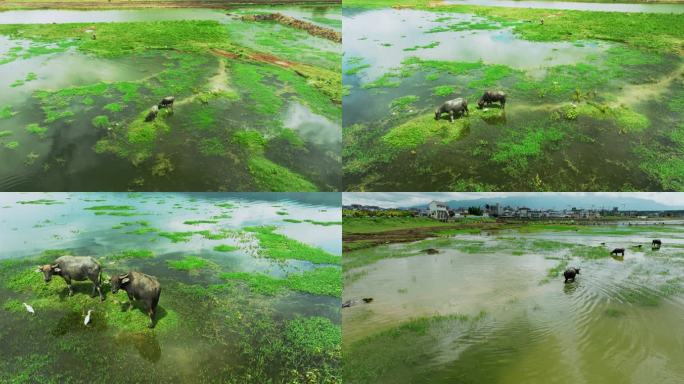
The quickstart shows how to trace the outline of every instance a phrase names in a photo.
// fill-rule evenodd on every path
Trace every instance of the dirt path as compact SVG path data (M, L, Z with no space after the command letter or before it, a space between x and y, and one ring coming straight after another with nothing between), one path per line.
M609 105L616 106L625 105L632 106L644 101L659 99L665 92L667 92L671 84L684 76L684 63L670 73L664 76L654 83L638 84L633 85L631 84L624 86L621 92L617 94L616 100Z
M342 33L329 28L325 28L309 22L304 21L278 13L271 13L267 14L262 14L243 16L242 19L249 21L272 21L297 29L305 31L313 36L324 38L338 43L342 43Z

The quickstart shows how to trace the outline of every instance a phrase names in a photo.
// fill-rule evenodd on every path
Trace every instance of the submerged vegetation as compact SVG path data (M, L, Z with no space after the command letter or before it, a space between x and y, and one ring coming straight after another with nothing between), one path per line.
M676 107L682 88L681 32L664 26L669 22L682 22L684 15L505 8L441 4L424 1L402 2L400 10L387 11L396 2L384 1L369 4L353 1L344 5L362 11L349 17L350 27L368 11L394 18L387 28L407 28L393 43L401 45L391 53L395 64L372 50L372 37L349 41L350 57L345 57L345 74L348 78L349 102L345 108L344 144L343 153L345 182L349 190L680 190L681 181L680 146L676 135L684 118L683 111ZM471 114L457 117L456 122L431 121L433 110L447 99L466 98ZM457 39L460 47L470 45L476 54L482 38L491 39L497 50L513 50L506 58L483 50L479 61L470 50L454 49L450 54L446 44ZM497 103L478 110L476 102L484 90L503 89L508 99L505 110ZM530 56L539 60L516 57L517 46L548 52L544 55L531 50ZM439 54L413 42L429 40L439 44ZM370 66L369 62L383 62L382 67ZM380 104L392 99L389 110Z
M339 323L339 300L342 288L340 257L276 232L281 219L270 207L263 211L271 213L249 221L263 226L242 228L231 216L264 208L263 203L250 201L243 195L231 198L146 193L125 195L108 194L94 200L91 195L70 194L56 200L36 196L9 204L2 212L10 217L19 217L30 211L32 219L17 225L22 229L4 245L0 265L0 327L13 332L0 332L4 358L0 366L0 382L49 382L118 381L123 375L137 382L189 380L206 382L341 383L341 327ZM35 266L50 263L63 255L91 255L102 265L102 290L105 300L90 296L93 285L90 281L73 281L74 295L70 297L64 279L56 275L48 285ZM138 271L157 277L162 287L155 328L148 328L149 318L142 304L135 302L130 310L126 292L111 293L109 277L129 271ZM337 216L318 206L281 201L278 209L323 223L333 223ZM39 238L36 231L52 234L47 242L60 245L48 250L42 240L28 245L26 239ZM139 212L156 212L139 220L110 214ZM63 221L69 222L70 238L59 237ZM88 310L92 310L89 325L83 325ZM36 314L28 313L23 303L31 305ZM197 230L174 232L174 228L193 228ZM320 226L319 231L335 230ZM330 265L315 265L328 260ZM42 356L37 365L35 355Z
M321 143L299 128L304 124L320 125L317 129L330 130L341 123L341 81L339 71L339 44L316 38L290 27L268 23L254 23L228 18L228 23L204 20L145 21L104 23L0 24L0 33L19 45L0 56L0 62L7 64L19 60L30 60L74 50L92 59L110 65L140 62L145 76L123 80L93 80L56 89L47 88L34 91L26 101L27 106L37 100L42 113L17 105L0 106L0 118L9 124L15 119L32 117L25 130L50 144L59 131L89 129L88 142L83 143L108 162L115 155L120 166L131 174L108 186L97 185L107 180L95 180L91 189L158 189L162 185L175 185L184 189L290 191L339 190L340 159L332 153L339 140ZM32 143L0 140L0 144L17 152L17 156L38 155L27 166L43 169L48 174L67 165L63 156L35 150ZM175 97L174 109L161 109L153 121L146 121L150 107L169 94ZM260 136L259 146L247 145L238 139L243 134ZM239 32L247 26L264 38L255 39ZM309 113L287 118L298 105ZM197 156L207 166L199 167L190 158ZM32 73L21 81L33 81L39 74Z

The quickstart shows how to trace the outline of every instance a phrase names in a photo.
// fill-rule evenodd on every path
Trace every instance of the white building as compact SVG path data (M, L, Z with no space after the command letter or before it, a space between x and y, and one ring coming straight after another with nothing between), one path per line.
M443 202L433 201L428 204L428 216L435 219L445 221L449 219L449 214L447 205Z

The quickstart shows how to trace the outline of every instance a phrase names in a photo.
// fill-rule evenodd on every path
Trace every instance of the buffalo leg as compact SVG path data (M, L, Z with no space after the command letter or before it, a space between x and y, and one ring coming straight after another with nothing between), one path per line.
M127 293L129 300L129 305L128 310L131 310L133 306L133 300L134 300L133 296L129 293L127 291Z
M71 279L67 278L65 278L65 281L67 285L69 293L69 296L73 296L74 293L73 288L71 283Z
M150 320L149 328L154 328L155 324L155 318L156 312L154 308L150 308L148 311L148 313Z
M454 112L453 110L449 112L450 120L450 122L454 122Z

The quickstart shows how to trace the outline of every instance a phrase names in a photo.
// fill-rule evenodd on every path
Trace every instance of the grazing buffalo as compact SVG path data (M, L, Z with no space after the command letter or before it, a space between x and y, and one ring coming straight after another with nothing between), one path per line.
M624 256L625 252L625 249L623 248L616 248L611 251L611 255L619 256L617 255L620 254L622 256Z
M173 105L175 100L175 97L171 96L167 96L162 99L158 105L158 109L167 108L173 109Z
M580 274L580 268L572 268L572 267L565 270L564 275L565 280L564 283L567 283L571 279L573 283L575 280L576 275Z
M449 113L450 121L453 122L456 114L464 115L468 115L468 107L467 100L460 98L455 98L457 99L450 100L443 103L440 107L435 110L435 120L439 120L443 112L444 113Z
M145 122L150 122L156 119L157 115L159 111L159 107L157 105L153 105L155 106L151 107L146 117L145 118Z
M658 239L654 239L652 242L652 248L660 248L662 244L662 241Z
M123 289L127 293L129 300L129 310L132 308L134 300L141 301L147 314L150 318L149 328L155 327L155 320L156 308L159 300L161 289L160 284L155 277L135 271L132 271L127 273L119 275L113 275L110 279L111 290L113 294L117 293L119 289Z
M483 108L486 104L488 106L495 102L499 102L502 109L505 108L506 100L506 94L502 91L486 91L480 98L477 103L479 108Z
M55 260L54 264L47 264L39 267L38 271L43 273L45 283L49 283L52 279L53 275L61 276L65 281L69 290L69 296L73 296L73 288L71 284L72 280L77 281L82 281L89 280L93 282L93 290L91 296L95 297L96 292L99 293L100 299L104 301L104 296L101 289L101 266L95 259L89 256L61 256Z

